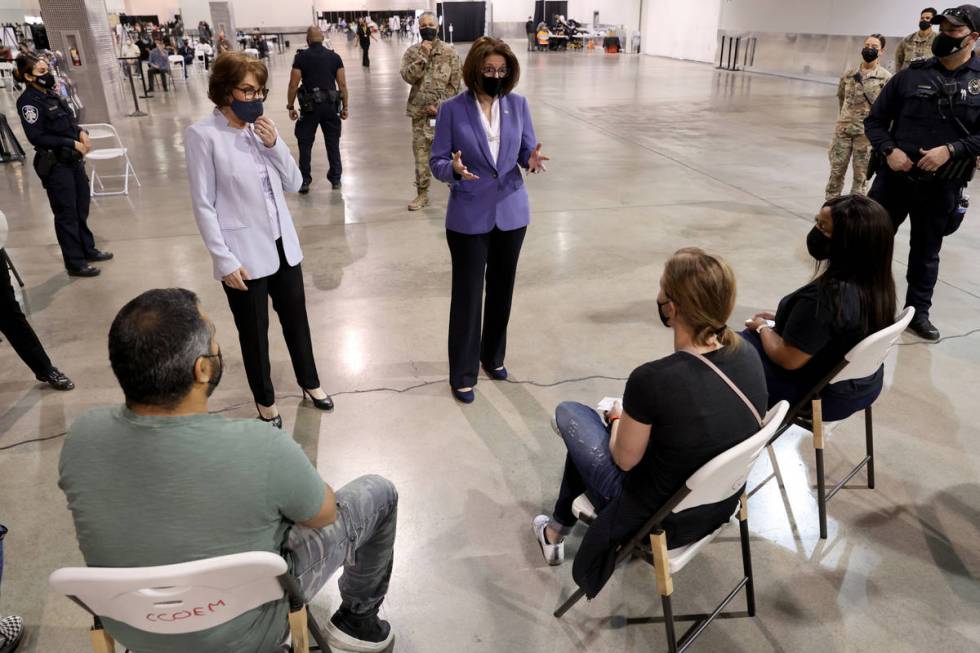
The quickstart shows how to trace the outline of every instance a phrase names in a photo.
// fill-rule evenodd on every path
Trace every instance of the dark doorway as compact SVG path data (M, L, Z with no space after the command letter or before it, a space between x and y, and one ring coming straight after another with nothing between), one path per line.
M536 25L540 24L543 20L550 28L554 23L554 17L558 15L562 15L568 18L568 2L563 0L559 1L552 1L536 0L535 4L534 21Z
M451 2L437 3L437 15L441 17L440 37L445 41L450 41L450 25L453 25L452 40L462 42L472 42L485 34L486 20L486 2Z

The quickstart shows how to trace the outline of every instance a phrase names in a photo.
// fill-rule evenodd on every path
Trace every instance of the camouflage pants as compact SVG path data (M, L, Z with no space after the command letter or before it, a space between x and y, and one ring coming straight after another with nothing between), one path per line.
M344 571L338 583L343 605L356 614L374 613L385 597L392 571L398 497L396 489L390 481L380 476L362 476L336 491L337 520L324 528L312 529L296 525L291 529L286 545L286 555L298 580L305 600L310 601L323 587L336 570L343 566Z
M419 192L427 191L430 185L431 175L429 164L430 153L435 129L430 124L430 117L412 117L412 144L415 161L415 183Z
M852 182L851 193L865 195L867 191L867 173L872 150L870 142L864 134L850 135L843 131L837 129L829 150L830 169L830 175L825 192L825 199L831 199L841 195L848 164L852 162Z

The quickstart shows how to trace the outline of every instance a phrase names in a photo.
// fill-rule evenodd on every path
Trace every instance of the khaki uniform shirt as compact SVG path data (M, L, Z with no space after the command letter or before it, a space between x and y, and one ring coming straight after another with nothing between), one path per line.
M865 71L858 68L848 70L840 80L837 93L840 105L840 111L837 123L839 129L844 129L847 133L855 135L864 133L864 120L870 112L872 105L887 82L893 75L881 65L877 65L870 71Z
M917 58L929 58L933 56L931 49L932 43L937 33L930 30L929 34L925 37L921 37L917 32L911 34L905 38L900 42L895 54L896 72L907 68L911 61Z
M412 86L407 103L407 114L414 118L426 115L426 107L433 105L438 106L443 101L456 95L460 91L462 73L460 59L453 46L437 39L432 42L432 48L428 57L423 53L419 44L411 46L402 57L400 72L403 79Z

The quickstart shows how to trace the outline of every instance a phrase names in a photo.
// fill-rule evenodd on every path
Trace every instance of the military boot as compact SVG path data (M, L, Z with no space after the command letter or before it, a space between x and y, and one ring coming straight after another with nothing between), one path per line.
M419 190L417 196L408 206L408 211L417 211L429 205L429 198L427 190Z

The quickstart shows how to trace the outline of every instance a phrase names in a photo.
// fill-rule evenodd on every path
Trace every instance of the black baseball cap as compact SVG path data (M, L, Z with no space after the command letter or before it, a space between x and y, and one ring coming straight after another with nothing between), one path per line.
M957 7L945 9L941 14L936 15L932 18L931 23L938 25L944 20L948 21L952 24L958 26L966 26L970 27L972 31L980 31L980 8L974 5L965 4Z

